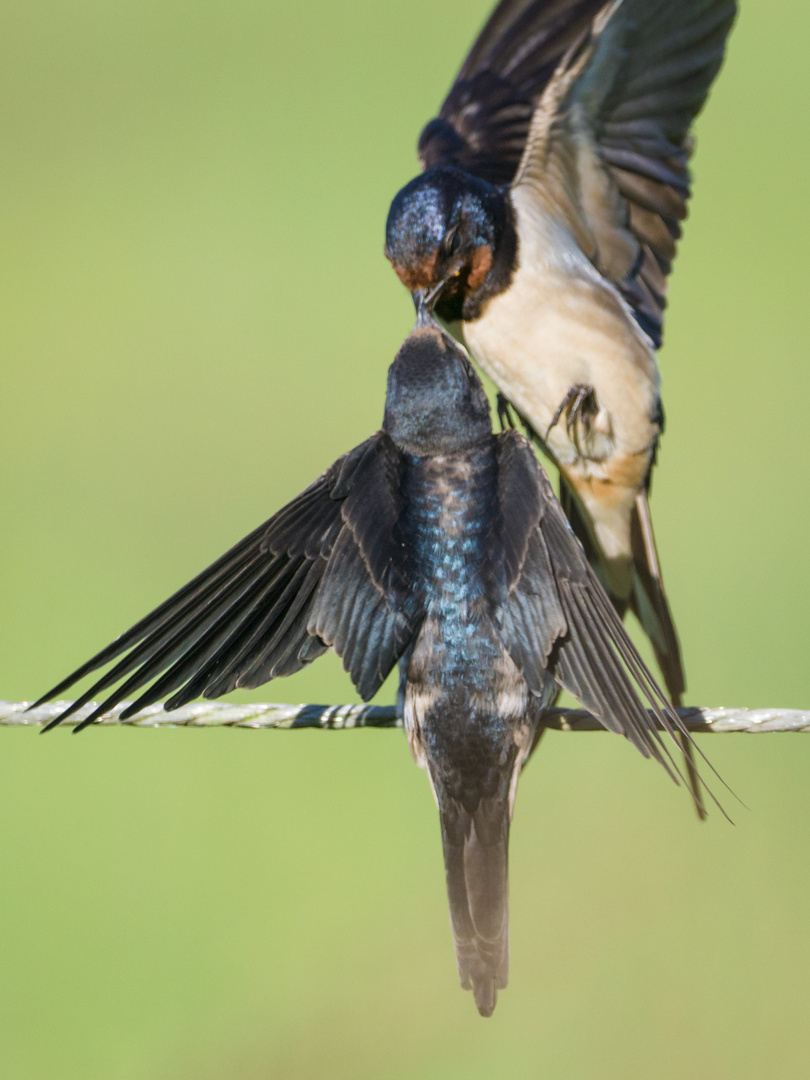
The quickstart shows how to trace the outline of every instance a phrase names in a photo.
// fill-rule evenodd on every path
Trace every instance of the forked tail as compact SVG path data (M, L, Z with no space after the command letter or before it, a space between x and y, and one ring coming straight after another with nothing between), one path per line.
M560 479L560 500L573 530L582 544L589 561L598 574L620 616L624 616L628 608L633 612L650 641L671 702L677 708L681 706L685 685L685 677L679 641L664 587L654 536L646 491L638 492L632 511L630 535L632 566L632 586L628 597L617 596L609 587L606 574L600 571L604 556L577 498L561 472ZM707 817L702 797L702 787L695 763L693 747L688 737L679 732L677 737L685 758L686 778L700 819Z
M677 708L681 706L685 685L685 677L679 642L664 588L646 493L641 491L636 499L631 525L631 540L633 559L633 590L630 601L630 606L650 640L672 704ZM682 733L677 734L686 761L686 778L699 816L703 821L707 815L701 792L701 784L695 763L693 747L689 738Z
M508 935L508 859L509 813L507 804L502 798L480 798L474 811L470 812L453 800L440 799L441 824L448 896L458 969L462 988L472 990L479 1013L483 1016L492 1016L497 1000L497 991L507 986L509 958Z

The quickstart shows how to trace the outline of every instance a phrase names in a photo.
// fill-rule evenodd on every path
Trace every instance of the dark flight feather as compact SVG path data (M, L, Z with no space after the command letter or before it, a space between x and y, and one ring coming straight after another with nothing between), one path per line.
M199 696L217 696L239 686L252 687L278 675L294 673L333 644L364 697L372 697L401 654L413 629L407 615L414 608L404 578L396 573L398 549L394 533L398 514L399 451L383 431L339 460L304 493L38 701L48 701L91 672L126 654L52 723L53 727L101 692L120 684L76 730L88 725L129 695L150 685L125 712L128 716L172 693L165 707L174 709Z
M452 163L491 183L508 184L513 179L523 152L535 106L563 56L585 32L605 0L502 0L484 27L466 59L436 119L429 122L420 135L418 150L423 169L442 163Z
M676 708L681 706L686 683L681 649L665 590L650 519L647 492L640 492L631 522L633 569L632 591L627 599L613 593L603 580L602 585L621 619L630 608L650 641L671 702ZM560 473L560 504L573 531L582 545L589 563L597 573L604 557L574 493ZM701 783L695 761L693 743L679 731L678 740L685 759L684 764L687 780L699 817L704 820L707 814L701 793Z
M553 111L539 113L545 126L530 135L516 183L537 152L547 154L547 139L574 142L568 125L575 116L581 141L583 124L587 125L594 152L621 197L622 219L602 222L601 229L615 227L617 237L626 224L639 246L639 255L629 275L615 282L656 346L660 346L667 284L690 193L689 158L692 150L691 125L702 107L723 60L726 41L737 11L736 0L624 0L620 3L607 3L593 24L590 39L556 72L548 90L570 83ZM581 193L588 190L587 178L570 180ZM585 215L604 213L604 206L584 206Z
M560 686L577 698L608 729L626 736L645 756L653 756L674 776L677 772L654 721L648 715L647 706L670 735L686 730L648 671L594 573L525 437L509 430L498 437L500 459L507 477L501 488L503 518L509 528L512 522L522 529L525 501L513 495L531 485L539 496L529 520L536 517L519 575L515 581L502 618L503 642L534 692L541 694L547 691L546 667ZM507 489L513 497L503 498Z

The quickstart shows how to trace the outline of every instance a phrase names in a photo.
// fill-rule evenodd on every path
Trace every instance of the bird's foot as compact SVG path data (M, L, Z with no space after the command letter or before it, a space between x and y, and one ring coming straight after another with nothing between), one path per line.
M582 448L582 437L589 434L594 419L599 411L594 388L588 384L575 384L568 391L555 412L546 432L544 441L548 442L550 433L564 414L567 436L581 458L585 455Z
M514 430L516 426L513 414L513 410L511 404L503 394L498 391L496 399L496 406L498 418L502 432L508 429Z
M536 443L545 450L545 442L531 423L502 393L498 392L496 400L497 413L502 431L508 429L515 430L517 426L515 418L523 428L527 438Z

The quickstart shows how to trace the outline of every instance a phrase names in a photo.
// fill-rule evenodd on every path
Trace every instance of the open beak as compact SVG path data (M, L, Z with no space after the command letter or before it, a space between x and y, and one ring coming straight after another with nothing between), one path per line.
M412 292L412 298L416 308L417 314L420 319L426 316L432 317L434 308L440 297L443 290L450 278L446 278L430 289L418 289Z

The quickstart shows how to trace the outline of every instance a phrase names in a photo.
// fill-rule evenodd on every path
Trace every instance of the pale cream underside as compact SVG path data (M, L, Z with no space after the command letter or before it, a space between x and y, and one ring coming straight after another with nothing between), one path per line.
M464 339L471 353L505 395L544 438L557 409L571 387L583 383L595 390L599 411L589 438L581 439L582 457L568 437L564 416L548 434L548 447L576 485L593 519L607 557L629 555L629 521L638 481L611 492L611 505L588 496L587 481L614 479L623 462L635 454L642 465L651 453L658 430L651 420L660 384L654 350L615 288L593 268L568 231L522 186L511 191L518 235L518 268L508 289L489 301L481 318L464 326Z

